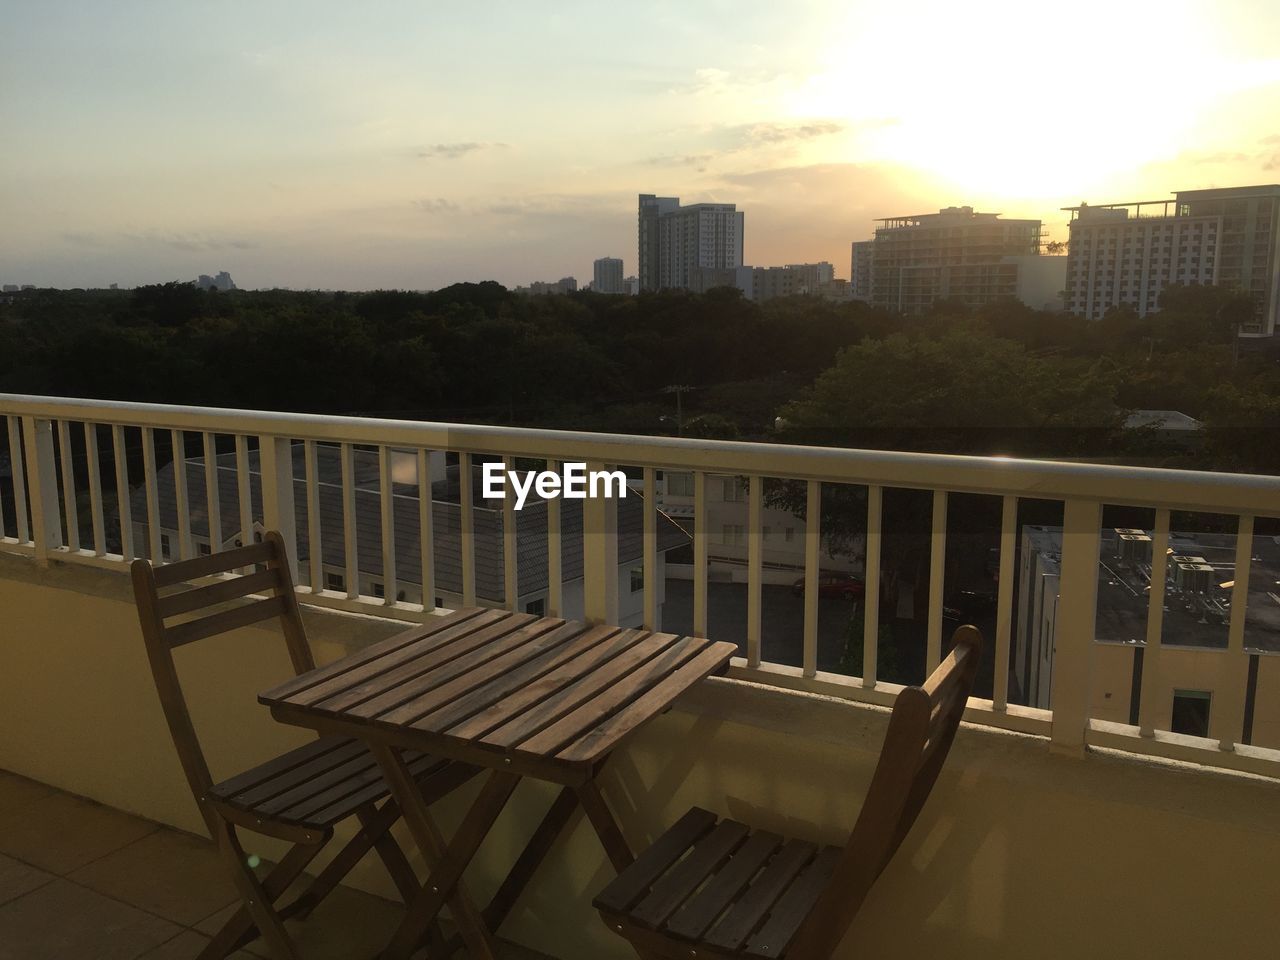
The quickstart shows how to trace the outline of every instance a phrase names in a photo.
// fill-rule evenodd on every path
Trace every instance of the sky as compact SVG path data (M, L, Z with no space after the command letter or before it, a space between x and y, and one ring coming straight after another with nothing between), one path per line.
M1052 5L1015 0L610 2L284 2L9 1L0 27L0 282L69 287L162 282L227 269L240 287L435 289L456 281L497 280L509 286L570 275L586 282L595 257L620 256L628 275L636 272L636 197L640 192L735 204L745 212L745 262L757 266L828 259L847 278L850 242L871 237L875 218L925 213L952 205L1043 219L1050 238L1066 239L1065 205L1162 199L1178 189L1280 182L1280 4L1270 0L1084 0Z

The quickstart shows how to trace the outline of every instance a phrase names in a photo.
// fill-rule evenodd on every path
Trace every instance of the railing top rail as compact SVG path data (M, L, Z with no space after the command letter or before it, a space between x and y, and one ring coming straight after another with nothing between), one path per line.
M1053 499L1088 499L1111 503L1271 516L1280 515L1280 477L1039 460L786 445L766 443L638 436L540 429L184 406L133 402L0 394L0 413L55 419L85 420L101 423L374 444L536 458L590 461L729 474L750 474L785 478Z

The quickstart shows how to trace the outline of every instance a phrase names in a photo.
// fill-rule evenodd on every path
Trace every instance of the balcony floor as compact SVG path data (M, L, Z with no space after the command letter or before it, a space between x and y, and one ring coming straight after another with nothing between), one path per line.
M0 770L0 960L186 960L196 957L239 900L211 842L71 795ZM302 955L309 960L356 960L376 957L400 919L401 905L354 889L340 887L304 922L287 922ZM504 942L498 955L505 960L536 960L543 956ZM270 957L260 940L233 955L236 960Z

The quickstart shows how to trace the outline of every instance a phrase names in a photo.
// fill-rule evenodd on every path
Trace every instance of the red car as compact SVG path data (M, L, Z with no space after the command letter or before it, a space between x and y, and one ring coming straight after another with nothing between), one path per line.
M865 590L863 581L851 575L835 573L820 573L818 579L819 596L840 598L850 602L858 600L864 596ZM801 577L794 582L792 588L793 594L798 597L803 597L805 593L805 578Z

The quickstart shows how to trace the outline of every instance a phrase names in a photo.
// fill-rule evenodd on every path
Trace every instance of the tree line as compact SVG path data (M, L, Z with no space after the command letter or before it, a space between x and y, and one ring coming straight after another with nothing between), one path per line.
M1211 287L1169 288L1158 311L1143 318L1122 306L1095 323L1002 300L973 311L954 300L937 301L927 316L907 318L863 304L797 297L754 304L732 289L622 297L592 293L523 297L493 282L459 284L431 292L214 291L176 282L123 290L29 290L0 305L0 391L321 413L380 415L634 433L746 438L962 453L1093 457L1219 469L1275 472L1280 465L1280 366L1271 354L1236 349L1232 325L1249 305L1235 294ZM1155 433L1122 429L1132 409L1173 409L1204 421L1205 429L1194 445L1171 446Z

